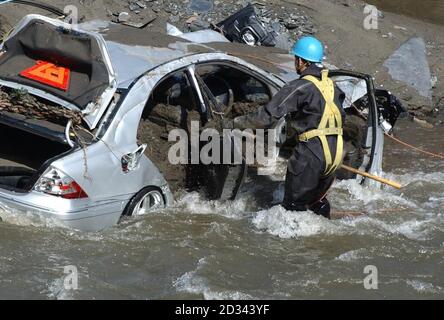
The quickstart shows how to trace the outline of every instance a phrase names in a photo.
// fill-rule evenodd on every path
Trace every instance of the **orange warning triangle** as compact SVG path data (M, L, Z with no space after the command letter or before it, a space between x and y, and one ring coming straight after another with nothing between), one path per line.
M69 85L70 75L70 70L66 68L57 66L51 63L43 61L37 61L36 65L21 72L20 75L24 77L62 90L67 91Z

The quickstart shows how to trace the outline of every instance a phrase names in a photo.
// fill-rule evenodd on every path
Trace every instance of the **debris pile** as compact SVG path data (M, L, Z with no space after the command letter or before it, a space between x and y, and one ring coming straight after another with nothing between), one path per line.
M176 195L183 190L191 188L195 180L190 174L189 167L185 165L172 164L168 158L169 152L176 141L169 141L169 133L174 129L186 129L190 130L189 125L191 121L200 121L200 116L198 112L186 110L180 106L167 105L160 103L154 106L147 115L143 115L138 128L137 139L139 145L147 144L147 149L144 151L147 156L157 167L165 178L169 183L172 192Z
M172 142L168 141L168 133L169 127L151 121L147 119L142 119L138 128L138 134L137 136L139 144L147 144L147 148L145 151L146 156L155 164L169 184L172 192L177 196L177 192L186 188L186 167L182 165L172 165L168 158L169 150L176 142Z
M1 16L0 17L0 42L2 41L3 37L6 33L7 32L7 28L6 24L3 20Z
M82 123L82 117L80 113L63 108L57 106L49 103L43 103L36 98L28 94L28 92L23 90L5 90L0 87L0 113L4 112L8 112L21 115L32 119L45 120L62 125L66 125L69 120L72 120L73 125L77 126Z
M435 125L443 125L444 123L444 97L442 97L438 99L438 101L435 106L431 111L427 112L427 116L432 117L430 118L434 119Z
M167 17L168 22L176 26L183 32L189 32L206 29L210 29L230 16L241 10L251 3L254 6L257 17L260 22L267 31L276 34L276 42L275 46L286 50L290 49L295 40L301 36L315 34L317 31L311 19L302 9L295 7L290 11L285 7L274 4L270 4L264 1L256 1L230 0L226 1L214 0L189 0L181 1L175 0L169 1L159 0L155 1L151 0L142 0L136 1L132 0L127 2L126 11L116 12L108 12L114 22L118 22L138 27L142 27L152 22L158 17L162 16Z

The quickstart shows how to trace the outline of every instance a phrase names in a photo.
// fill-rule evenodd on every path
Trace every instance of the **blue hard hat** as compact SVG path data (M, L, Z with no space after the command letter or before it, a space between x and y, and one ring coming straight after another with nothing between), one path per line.
M322 62L324 54L324 49L322 43L317 39L313 37L304 37L298 40L292 50L292 53L296 56L310 62L318 63Z

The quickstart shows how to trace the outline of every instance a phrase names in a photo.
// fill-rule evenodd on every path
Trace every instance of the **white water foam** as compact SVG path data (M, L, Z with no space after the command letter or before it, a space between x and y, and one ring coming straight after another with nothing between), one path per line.
M390 231L401 234L410 239L415 240L430 240L430 234L439 228L441 232L444 232L437 224L438 220L435 218L431 219L427 219L422 221L412 220L405 222L400 225L396 226L392 229Z
M201 258L198 262L195 270L186 273L174 281L173 286L180 292L184 292L199 295L203 295L205 300L251 300L254 298L252 296L242 292L238 291L217 291L211 290L208 283L206 279L198 275L199 271L207 264L206 258Z
M405 173L400 175L396 175L391 173L387 173L386 176L389 180L390 179L398 180L404 187L408 187L410 184L415 183L422 182L427 184L431 184L444 185L444 173L440 172L432 172L426 173L419 171L414 173Z
M184 211L193 214L207 214L205 215L215 214L223 216L229 218L239 220L244 218L249 215L246 211L247 211L247 204L248 202L246 198L241 198L237 200L233 201L212 201L204 200L200 194L196 192L186 194L179 199L177 201L174 207L175 210L179 209L182 213Z
M338 182L334 184L334 189L345 190L352 198L343 199L341 205L346 207L350 204L350 200L356 201L363 205L368 205L374 203L378 201L383 202L383 205L393 207L394 205L415 208L417 207L415 203L405 198L401 195L394 194L392 190L386 189L381 189L376 187L362 186L358 181L354 180L344 180Z
M67 228L63 223L55 218L42 215L31 212L21 212L11 209L4 205L0 203L0 218L3 222L19 226L28 226L46 228L54 228L58 227Z
M411 287L418 292L421 293L437 294L444 293L444 289L440 286L436 286L430 283L417 280L406 280L407 285Z
M428 200L427 206L434 209L434 208L438 208L443 210L444 213L444 197L440 197L430 196Z
M332 221L316 215L311 212L298 212L288 211L279 205L268 210L260 211L253 219L253 225L258 229L266 232L272 235L285 239L303 237L310 237L320 235L339 235L350 234L367 235L379 238L383 238L389 235L402 236L412 240L423 241L431 240L433 232L442 232L443 230L436 224L440 222L435 218L420 221L415 219L405 221L389 223L368 215L354 218L347 218Z
M46 296L50 299L63 300L74 300L73 291L74 290L69 290L65 289L65 283L64 285L65 278L63 277L55 280L50 283L44 293L46 292Z
M335 260L345 262L353 262L359 260L369 259L373 259L376 257L375 256L387 258L394 258L396 257L392 254L386 253L381 251L381 248L376 248L378 249L372 248L370 249L364 248L348 251L339 255L339 256L335 258Z
M289 238L306 237L322 234L335 234L344 233L346 230L335 222L325 219L324 217L318 216L309 211L303 212L287 211L281 206L276 206L268 210L264 210L257 213L252 222L258 230L264 230L272 235L287 239Z
M358 249L346 252L338 256L338 257L334 259L337 260L344 262L352 262L366 257L365 253L368 253L367 249L361 248L359 249Z
M391 222L389 223L378 219L378 218L370 216L363 216L352 219L344 219L339 222L343 225L350 227L351 230L355 230L355 233L362 235L371 235L377 237L383 237L388 234L402 236L412 240L423 241L430 240L432 232L436 231L437 218L422 220L412 219L407 221L395 222Z

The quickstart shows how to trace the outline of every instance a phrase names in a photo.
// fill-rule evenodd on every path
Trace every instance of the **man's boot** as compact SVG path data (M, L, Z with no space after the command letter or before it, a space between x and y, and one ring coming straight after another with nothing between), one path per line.
M330 211L331 209L329 201L328 202L327 198L324 198L318 202L310 207L309 210L313 211L315 214L324 216L325 218L330 219L331 219L330 215Z

